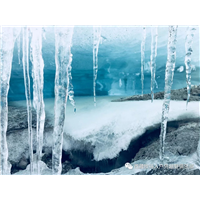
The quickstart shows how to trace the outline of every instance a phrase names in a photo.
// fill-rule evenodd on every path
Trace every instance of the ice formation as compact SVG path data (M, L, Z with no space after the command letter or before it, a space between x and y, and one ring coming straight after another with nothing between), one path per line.
M56 67L55 90L55 105L54 109L55 113L54 132L53 134L52 165L52 173L55 174L61 174L62 167L61 162L62 153L63 135L63 129L65 118L65 113L68 94L69 80L68 76L69 68L70 67L71 67L72 56L71 51L72 39L73 31L73 27L65 27L61 28L55 28L55 57Z
M66 110L66 106L68 97L75 110L74 89L72 83L71 64L72 60L71 47L72 45L73 27L55 27L55 57L56 67L55 88L54 114L55 118L54 124L52 156L52 174L61 174L62 166L61 167L62 149L66 150L91 147L94 158L97 161L116 157L121 151L127 149L131 140L144 133L147 127L159 124L161 114L162 118L160 140L160 161L157 162L163 161L166 157L165 152L165 139L167 124L167 120L175 120L181 116L188 117L199 117L199 113L196 109L199 102L192 102L189 110L182 109L184 102L170 102L170 95L175 67L176 51L177 26L169 26L168 49L168 54L165 75L165 89L164 102L155 100L153 105L149 106L150 101L142 102L124 102L119 104L111 103L109 98L114 97L107 97L109 101L105 98L101 99L95 109L89 104L83 106L81 97L80 102L76 100L77 106L80 111L74 115L70 111ZM22 43L20 40L20 28L3 28L3 37L0 33L1 56L0 71L1 75L0 84L1 87L0 94L1 101L0 112L1 153L0 174L10 174L10 164L7 162L8 158L8 151L6 139L8 104L7 100L9 87L12 64L14 45L17 39L18 61L20 65L20 41L22 44L23 56L22 61L23 65L24 81L28 121L29 150L30 164L26 169L26 173L37 174L43 174L43 169L49 171L41 160L43 143L43 136L45 117L45 105L43 99L43 86L44 82L43 77L44 63L42 55L42 38L45 38L45 33L43 28L29 28L22 28ZM90 100L94 98L94 105L96 105L96 89L102 92L107 85L101 80L97 79L97 72L103 76L107 80L115 80L115 87L118 89L122 87L122 80L125 90L130 87L137 89L137 77L140 82L140 74L138 69L130 71L128 61L120 62L127 57L123 57L119 50L115 58L106 57L109 51L105 51L99 58L103 58L100 63L108 68L98 72L98 55L99 44L101 40L101 27L93 27L93 89L90 81L90 85L94 95ZM153 102L154 96L154 87L158 85L155 79L157 48L157 28L151 28L151 62L145 62L145 56L148 48L146 34L146 28L143 28L142 41L138 46L134 46L136 54L141 56L141 62L137 65L141 70L142 95L144 91L144 73L150 74L151 69L151 96ZM194 36L195 28L189 28L185 42L185 48L186 52L185 59L188 97L187 103L190 97L191 77L192 67L198 64L191 65L192 43ZM33 81L33 105L36 110L37 116L37 131L36 154L33 155L32 127L31 88L29 73L29 35L30 31L32 35L31 40L31 50L30 54L33 67L32 73ZM121 45L121 41L117 38L114 48L119 49L117 45ZM115 74L124 73L124 77L116 77L112 74L115 70ZM181 62L177 71L182 72L184 69ZM67 137L72 139L63 141L63 134ZM88 69L79 77L83 79ZM166 41L159 41L162 45L166 45ZM125 44L124 53L129 50ZM200 155L200 141L197 153ZM140 62L140 59L134 59L135 62ZM131 79L129 78L132 74L136 76ZM169 105L173 112L169 113ZM88 74L92 73L91 67ZM90 45L92 54L92 42ZM176 73L181 76L184 73ZM150 113L150 115L144 115L144 113ZM106 39L109 44L110 38ZM137 36L140 40L141 35ZM163 57L159 60L164 60Z
M68 92L69 98L71 104L74 108L74 112L76 112L76 108L74 98L74 93L73 89L72 78L71 70L72 68L70 64L68 67L68 77L67 77L69 80ZM71 60L72 58L72 53L71 55Z
M1 46L0 51L1 49L1 53L0 60L1 58L0 71L1 75L0 76L0 87L1 85L0 92L0 98L1 103L0 108L0 144L1 152L0 173L4 175L9 174L10 174L10 170L11 166L8 162L8 152L6 136L8 120L8 101L7 99L9 87L11 73L13 54L13 52L15 41L20 32L20 28L13 28L5 27L0 30L2 30L1 37Z
M141 49L141 78L142 90L142 94L143 96L144 81L144 72L145 58L145 47L146 33L146 29L147 28L143 27L143 36L142 34L143 38L142 36Z
M31 59L33 67L32 71L33 83L33 106L36 111L37 117L37 128L36 126L37 132L37 142L36 151L37 157L36 155L38 175L39 173L40 175L40 168L39 164L42 156L43 138L44 125L45 119L45 112L44 107L45 107L43 99L43 84L44 86L43 76L44 62L42 56L42 29L41 27L35 28L35 27L30 29L32 34L31 45Z
M166 67L165 76L165 82L164 99L162 109L162 120L161 124L160 143L160 159L163 160L165 156L164 149L166 133L168 117L168 115L170 103L171 88L173 83L173 78L175 66L176 56L176 44L177 40L176 39L178 26L169 26L169 30L168 45L168 50Z
M152 27L151 30L151 39L152 37L151 42L151 65L150 63L151 69L151 93L152 103L154 99L154 94L155 80L156 68L156 64L157 48L157 42L158 32L157 27Z
M18 61L20 66L21 61L19 60L21 60L20 56L21 58L20 52L21 44L20 46L21 41L21 37L20 36L22 35L19 34L18 38L17 36L17 40L18 54Z
M98 55L99 45L101 38L101 27L93 27L93 88L94 102L94 106L96 106L96 83L98 68Z
M190 96L191 82L191 60L192 50L193 52L192 47L193 39L196 29L197 28L188 27L186 38L185 45L185 49L186 53L185 58L186 74L187 90L188 95L187 98L187 104L188 104Z
M30 174L34 173L33 172L33 153L32 130L32 109L31 98L30 85L29 68L29 32L27 27L23 27L25 28L22 28L23 38L23 44L22 42L23 48L22 47L23 53L23 59L22 57L23 67L24 78L25 92L27 109L28 132L29 138L29 149L30 167Z
M123 87L122 86L122 81L120 77L119 82L119 88Z

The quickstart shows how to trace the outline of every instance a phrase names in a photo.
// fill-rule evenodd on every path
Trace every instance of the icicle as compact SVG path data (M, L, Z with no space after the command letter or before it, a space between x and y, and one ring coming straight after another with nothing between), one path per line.
M185 49L186 53L185 58L186 74L187 90L187 100L186 107L188 104L190 96L191 84L191 61L192 47L193 39L196 29L197 28L194 28L188 27L187 32L185 43Z
M93 35L94 33L93 40L93 86L94 102L94 106L96 106L96 83L98 68L98 54L99 44L101 41L101 27L93 27Z
M1 34L1 47L0 49L1 53L0 60L1 58L0 71L0 103L1 101L0 110L0 155L1 153L0 161L1 159L0 166L0 173L4 175L6 174L10 174L11 165L8 161L8 151L6 135L7 130L8 118L8 103L7 98L9 89L9 85L11 73L13 54L13 52L15 41L20 32L20 28L12 28L4 27L6 28L1 28L2 33Z
M20 38L20 33L17 39L17 43L18 53L18 60L20 66L20 41L21 43Z
M145 58L145 48L146 34L146 29L147 28L143 27L143 36L141 44L141 77L142 91L142 95L143 97L144 82L144 72Z
M56 175L61 174L62 168L61 161L62 155L63 133L63 128L65 119L66 107L67 100L68 94L69 78L67 78L68 76L69 69L68 69L71 65L72 58L71 49L73 31L73 27L66 27L64 28L55 28L55 58L56 66L55 89L55 109L54 107L55 115L54 129L53 138L52 169L52 173Z
M155 80L155 84L157 89L158 89L158 85L156 79Z
M25 90L27 109L28 123L28 127L29 145L29 149L30 167L30 174L33 174L33 152L32 131L32 109L31 102L30 85L29 68L29 35L28 28L26 27L24 28L23 29L23 59L22 57L23 66L24 80Z
M72 68L70 64L68 67L68 74L69 84L68 91L69 99L71 104L74 108L74 112L76 112L76 108L74 98L74 94L72 80L71 70ZM71 60L70 63L72 60L72 53L71 56Z
M45 41L46 39L46 32L44 26L42 29L43 34L42 32L43 38Z
M35 108L37 116L37 131L36 129L37 135L36 154L37 154L36 158L37 166L37 171L39 175L40 173L40 167L39 163L41 159L42 155L43 140L43 136L45 117L45 112L44 107L45 107L43 99L43 76L44 62L42 56L42 28L40 27L38 28L31 28L32 35L31 44L31 48L32 60L33 68L32 72L33 80L33 107Z
M120 77L119 82L119 86L121 89L122 85L122 81Z
M154 96L154 92L155 80L156 64L157 48L157 35L158 37L157 27L155 27L153 28L152 26L151 31L151 38L152 36L151 45L151 95L152 101L153 103Z
M162 109L162 120L161 124L160 143L160 159L163 160L165 155L164 154L164 147L166 132L168 116L170 102L171 88L171 87L173 83L173 78L175 65L176 55L176 42L177 30L178 26L169 26L168 48L168 53L166 66L165 77L165 88L164 99Z

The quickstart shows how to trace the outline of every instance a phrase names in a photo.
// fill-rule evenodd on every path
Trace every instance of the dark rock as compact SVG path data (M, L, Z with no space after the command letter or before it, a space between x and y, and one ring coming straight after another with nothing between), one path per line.
M155 169L155 170L153 169L149 171L146 175L200 175L200 171L199 169L193 170L189 170L182 168L179 168L175 169Z
M18 130L27 129L28 127L28 123L27 119L28 119L27 115L27 111L26 107L20 107L12 106L8 106L8 123L7 134L9 134L14 130ZM51 128L53 127L52 120L52 116L51 116L47 113L46 112L45 123L45 129L47 128ZM34 109L32 111L32 127L35 128L36 128L36 113Z
M68 172L69 170L74 168L72 164L68 161L67 160L63 163L62 164L62 174L64 174Z
M27 159L24 157L23 157L18 164L17 167L23 170L26 169L26 168L29 163L28 159Z
M184 156L189 155L195 152L197 148L199 139L199 134L200 130L199 123L198 121L196 122L184 122L186 123L181 122L179 127L175 130L170 126L175 126L175 124L169 122L168 124L168 128L166 136L166 142L165 146L166 152L170 152L170 154L177 155L182 155ZM159 154L159 151L160 143L158 135L156 136L158 137L153 139L155 140L150 143L149 143L144 140L143 144L135 156L132 160L132 162L138 160L145 159L158 158Z
M171 100L175 100L186 101L187 99L187 87L175 90L171 90ZM151 100L151 95L149 94L144 94L143 96L141 95L136 95L129 97L122 98L114 100L111 101L113 102L130 101L150 100ZM192 86L191 88L190 95L190 101L200 101L200 85L196 86ZM162 92L158 92L154 94L154 99L158 99L159 100L164 98L164 91Z

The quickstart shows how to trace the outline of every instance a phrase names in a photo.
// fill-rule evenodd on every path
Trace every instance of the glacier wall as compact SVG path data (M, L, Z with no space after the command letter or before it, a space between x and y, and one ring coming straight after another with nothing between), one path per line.
M141 82L141 47L143 27L122 27L108 27L104 26L101 31L102 39L101 37L102 43L99 47L98 58L98 72L96 90L96 95L126 95L141 94L142 89ZM73 45L71 50L73 55L72 68L72 82L74 86L74 96L80 96L93 95L93 27L87 26L84 27L74 26L74 33L72 41ZM55 63L55 44L54 27L44 27L46 40L43 38L42 51L44 62L44 98L49 98L54 97ZM165 67L167 59L167 52L168 30L168 26L158 26L158 37L156 65L156 75L155 79L158 85L154 92L163 91L164 87ZM179 26L177 33L177 53L176 64L172 89L176 89L186 87L185 72L185 66L184 62L185 56L185 41L187 26L183 27ZM10 88L8 98L9 101L21 100L25 100L25 98L22 62L19 65L17 42L15 45L13 59L13 66L11 75ZM151 73L150 66L151 44L151 27L147 25L146 30L145 53L144 80L144 93L150 93ZM197 26L193 41L193 53L191 57L192 63L192 85L196 85L200 83L199 58L199 29ZM121 78L121 87L119 87L119 81ZM33 82L31 78L31 89ZM30 62L30 68L32 68L32 64Z

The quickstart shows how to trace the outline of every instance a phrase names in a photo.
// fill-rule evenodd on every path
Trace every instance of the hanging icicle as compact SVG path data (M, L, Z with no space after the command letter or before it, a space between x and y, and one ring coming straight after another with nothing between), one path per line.
M18 55L18 62L20 66L21 60L20 62L21 58L19 57L21 57L20 53L21 55L20 51L21 45L20 46L21 40L21 34L19 34L18 38L17 36L17 41Z
M119 82L119 88L123 87L122 86L122 81L120 77Z
M9 87L11 72L12 65L13 53L15 41L20 32L21 28L15 28L3 27L5 28L1 28L1 39L0 58L1 62L0 67L0 103L1 101L0 108L0 156L1 154L0 161L0 173L4 175L9 174L10 174L11 165L8 161L8 151L6 134L7 130L8 120L8 102L7 98L9 89Z
M56 66L55 89L55 109L54 107L55 114L54 131L53 135L52 164L52 174L57 175L61 174L62 168L61 161L62 155L63 133L63 129L65 118L66 110L66 106L69 88L69 73L69 69L71 66L72 59L71 48L72 43L73 27L65 27L61 28L55 28L55 58Z
M31 28L32 35L31 44L31 53L33 69L32 71L33 81L33 106L36 111L37 117L36 139L37 143L36 148L36 157L37 169L37 173L40 174L40 165L39 165L42 155L43 140L43 136L45 117L45 107L43 99L43 86L44 82L43 77L44 62L42 56L42 29L43 28L40 27L36 28Z
M101 27L93 27L93 35L94 33L93 38L93 88L94 102L94 106L96 106L96 83L98 68L98 54L99 44L101 40Z
M186 53L185 58L186 74L187 91L187 101L186 105L187 107L190 98L191 82L191 55L193 51L192 48L193 39L196 29L197 28L188 27L187 32L185 43L185 49Z
M27 108L28 124L29 147L29 151L30 165L30 174L33 174L33 144L32 139L33 135L32 130L32 111L31 98L30 85L29 68L29 32L27 27L23 28L23 49L22 47L23 53L23 59L22 57L23 67L24 78L25 92Z
M68 92L69 99L71 104L74 108L74 112L76 112L76 108L74 98L74 94L72 80L71 70L72 68L70 64L68 67L68 77L69 81ZM71 57L72 59L72 55L71 53Z
M157 27L152 27L151 30L151 39L152 37L151 42L151 93L152 103L154 99L154 91L155 81L156 65L157 48L157 40L158 32Z
M141 77L142 91L142 95L143 97L144 82L144 72L145 58L145 48L146 34L146 29L147 28L143 27L143 35L141 45Z
M173 83L173 78L175 65L176 55L176 44L177 30L178 26L169 26L168 48L168 53L166 66L165 75L165 84L164 99L162 109L162 120L161 124L160 143L160 159L163 160L165 156L164 151L164 147L166 134L168 115L170 103L171 88Z

